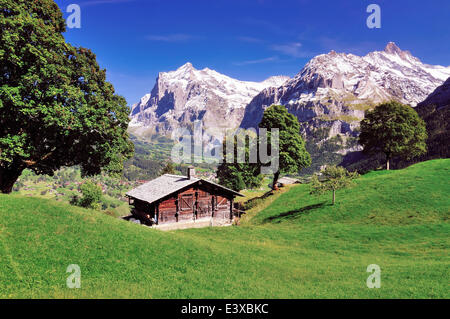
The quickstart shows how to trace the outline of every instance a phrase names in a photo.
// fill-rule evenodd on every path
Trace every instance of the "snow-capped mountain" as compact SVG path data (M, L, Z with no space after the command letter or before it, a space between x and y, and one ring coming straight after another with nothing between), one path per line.
M234 79L209 69L197 70L189 62L175 71L160 73L153 90L132 107L130 128L139 135L139 130L149 130L153 133L166 134L179 127L191 127L194 120L202 120L204 130L219 138L225 129L257 127L266 108L273 104L282 104L299 119L303 132L307 138L314 136L317 129L321 129L320 137L326 131L325 137L320 144L335 136L339 136L341 140L338 153L343 154L360 149L355 138L358 134L359 121L364 117L364 111L381 102L393 99L412 106L423 100L450 76L450 67L437 66L425 64L409 52L402 50L390 41L383 51L371 52L364 56L332 52L314 57L293 79L283 76L272 77L262 82L245 82Z
M253 99L246 108L241 127L256 127L260 121L265 108L273 104L281 104L286 106L289 112L297 116L306 134L318 127L330 128L329 137L337 135L350 136L356 136L355 129L359 126L359 122L364 116L364 110L373 106L378 103L393 99L412 106L423 100L450 76L450 67L437 66L424 64L417 58L407 51L403 51L391 41L383 51L372 52L362 57L350 54L332 52L317 56L310 61L305 66L297 75L277 89L270 88L264 90Z
M234 79L207 68L200 70L195 69L191 63L187 63L175 71L159 73L156 83L151 93L142 97L139 103L132 106L130 127L145 127L153 129L155 133L166 134L179 127L190 127L195 120L201 120L205 129L219 132L229 128L237 128L241 122L246 105L261 91L269 87L279 87L290 78L283 76L271 77L262 82L247 82Z

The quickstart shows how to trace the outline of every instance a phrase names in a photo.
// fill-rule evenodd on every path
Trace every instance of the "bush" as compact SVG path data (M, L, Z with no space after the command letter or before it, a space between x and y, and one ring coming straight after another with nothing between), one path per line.
M80 198L76 195L72 197L71 204L79 206L86 208L90 208L99 210L102 207L100 202L102 198L102 188L90 181L88 181L81 185L81 189L82 197Z

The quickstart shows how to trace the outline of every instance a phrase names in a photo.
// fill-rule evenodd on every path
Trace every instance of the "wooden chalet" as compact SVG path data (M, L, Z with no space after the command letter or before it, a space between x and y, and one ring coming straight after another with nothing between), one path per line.
M129 204L133 206L132 215L146 225L175 223L183 221L191 221L203 218L211 218L232 221L234 216L233 209L233 202L236 196L244 196L239 193L215 183L195 177L195 170L189 167L187 176L182 176L166 174L142 185L128 192L126 195L129 199Z

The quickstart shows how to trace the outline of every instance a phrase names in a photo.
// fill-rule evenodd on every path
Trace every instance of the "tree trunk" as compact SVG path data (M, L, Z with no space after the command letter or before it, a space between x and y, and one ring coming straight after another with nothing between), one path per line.
M387 159L386 164L386 169L389 170L390 170L390 161L391 160Z
M336 204L335 203L335 191L333 188L332 199L332 205Z
M0 168L0 192L4 194L10 194L15 183L20 176L23 170L24 169L8 169Z
M390 158L391 158L390 154L386 154L386 169L389 170L390 170Z
M273 183L272 188L274 190L278 189L277 188L277 182L279 178L280 174L280 171L277 171L274 175Z

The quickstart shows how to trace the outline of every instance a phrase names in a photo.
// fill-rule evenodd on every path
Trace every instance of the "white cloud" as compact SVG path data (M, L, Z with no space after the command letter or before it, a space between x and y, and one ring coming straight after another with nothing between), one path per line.
M274 57L262 58L264 59L251 60L239 62L232 63L239 66L247 65L264 63L276 61L278 60L278 57L276 56L272 56Z
M279 45L272 45L271 48L273 50L284 54L292 57L299 58L307 57L311 56L311 54L302 50L302 44L298 42L294 42L294 43L283 44Z

